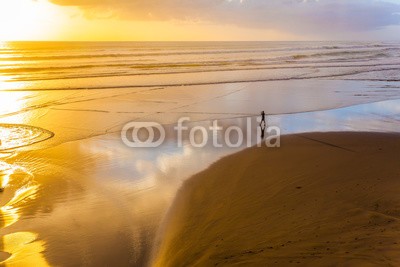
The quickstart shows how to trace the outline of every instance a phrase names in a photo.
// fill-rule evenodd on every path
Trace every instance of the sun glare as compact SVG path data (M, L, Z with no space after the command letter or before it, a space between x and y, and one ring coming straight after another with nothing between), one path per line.
M57 19L57 6L53 5L46 1L36 0L37 1L29 0L0 0L0 41L27 40L37 40L49 38L58 23Z

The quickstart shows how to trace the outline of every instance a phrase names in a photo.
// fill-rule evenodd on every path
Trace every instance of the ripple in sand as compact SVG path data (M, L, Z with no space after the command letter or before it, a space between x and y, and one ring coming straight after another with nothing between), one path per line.
M25 125L13 124L0 124L0 153L2 154L11 150L24 147L44 141L49 139L53 137L54 133L51 132L42 128Z

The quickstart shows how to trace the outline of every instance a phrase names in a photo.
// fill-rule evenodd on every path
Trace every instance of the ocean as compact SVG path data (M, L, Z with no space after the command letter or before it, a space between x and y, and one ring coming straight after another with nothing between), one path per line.
M399 80L396 71L399 64L400 44L396 43L323 42L174 42L169 43L129 42L86 42L11 42L0 45L0 62L1 88L8 90L55 90L127 88L134 88L148 86L167 86L208 84L300 79L333 78L375 80ZM370 74L377 71L381 75Z

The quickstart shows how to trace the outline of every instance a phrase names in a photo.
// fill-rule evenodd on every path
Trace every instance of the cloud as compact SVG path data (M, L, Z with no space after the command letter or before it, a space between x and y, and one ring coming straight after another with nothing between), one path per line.
M92 17L101 16L114 16L121 19L138 20L163 21L167 20L192 21L217 24L230 24L244 27L272 29L298 33L321 33L325 34L341 32L354 32L376 30L387 26L400 25L400 1L394 0L270 0L148 0L51 0L54 4L69 6L77 6L83 9L87 15Z

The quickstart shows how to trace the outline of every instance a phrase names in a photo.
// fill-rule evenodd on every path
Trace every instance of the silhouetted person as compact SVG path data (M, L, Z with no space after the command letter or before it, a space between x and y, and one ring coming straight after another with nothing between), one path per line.
M260 127L264 121L264 125L265 123L265 117L266 115L264 111L262 111L261 114L261 118Z
M261 120L260 124L261 132L261 139L264 139L265 134L266 122L266 115L264 111L262 111L261 114Z

